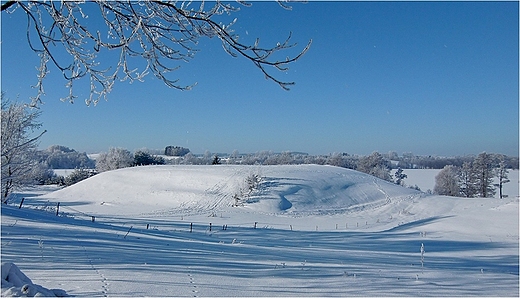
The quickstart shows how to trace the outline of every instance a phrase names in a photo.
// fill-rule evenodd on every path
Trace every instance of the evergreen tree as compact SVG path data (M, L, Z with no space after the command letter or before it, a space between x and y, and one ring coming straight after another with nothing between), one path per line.
M160 165L165 164L165 159L159 156L154 156L145 151L139 150L134 153L134 163L132 163L136 166L151 165Z
M216 154L213 158L212 165L219 165L221 164L221 160L219 156L217 155Z
M95 171L87 169L85 169L79 168L81 169L76 169L70 174L65 178L64 182L66 186L69 186L74 184L91 177L95 175Z
M403 169L402 169L399 167L395 173L394 176L396 180L395 181L396 184L399 185L404 185L404 184L403 180L408 177L407 176L406 174L403 174Z

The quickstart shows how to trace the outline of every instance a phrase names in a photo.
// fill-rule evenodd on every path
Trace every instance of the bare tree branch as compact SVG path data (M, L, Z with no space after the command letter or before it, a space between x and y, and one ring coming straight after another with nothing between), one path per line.
M6 10L17 2L18 1L6 1L5 3L1 5L1 11L2 11Z
M87 105L96 104L112 90L115 81L141 81L150 72L169 87L181 90L190 90L194 85L181 85L178 78L171 78L170 73L178 69L178 63L190 61L198 51L196 47L201 37L220 38L224 50L233 57L242 57L250 61L269 79L287 91L294 82L287 82L277 79L270 71L270 67L280 71L287 71L288 65L300 59L309 49L311 41L300 51L293 56L281 60L275 58L276 54L296 47L296 43L291 43L292 34L283 42L267 48L260 47L258 38L252 46L239 42L239 36L233 33L232 27L236 19L226 24L215 21L223 15L228 16L240 9L231 3L218 1L207 2L202 1L198 7L191 1L177 2L153 0L134 2L129 0L111 1L94 0L90 2L76 1L47 2L35 1L24 2L8 1L2 5L2 11L10 12L9 7L19 7L27 14L28 22L27 40L32 50L40 55L41 61L36 85L37 95L31 99L34 106L41 104L41 98L44 94L43 81L48 71L46 66L49 62L58 68L67 82L66 86L70 94L61 100L74 102L76 97L73 91L74 82L87 76L90 81L90 95L86 100ZM109 50L120 50L119 58L108 66L100 64L99 55L107 54ZM102 21L90 21L89 15L93 10L85 11L96 4ZM251 5L242 1L238 1L240 6L247 7ZM286 9L291 9L288 5L280 1L280 5ZM63 51L68 54L70 59L64 60ZM31 37L32 32L36 34L36 38Z

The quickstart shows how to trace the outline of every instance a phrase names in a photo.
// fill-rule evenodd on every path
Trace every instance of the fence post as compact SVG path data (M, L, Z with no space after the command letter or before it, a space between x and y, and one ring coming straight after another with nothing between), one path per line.
M95 216L91 216L92 218L92 222L95 222Z
M126 238L130 231L133 227L134 226L131 226L123 238L126 239Z
M58 216L59 212L60 201L59 203L58 201L56 211L56 216Z
M255 222L254 224L254 228L255 230L257 226L257 222Z
M20 201L19 209L21 209L23 203L25 198L22 198L21 203Z
M209 230L211 233L212 229L212 224L210 221L209 226Z
M193 227L193 223L190 223L190 233L192 233Z

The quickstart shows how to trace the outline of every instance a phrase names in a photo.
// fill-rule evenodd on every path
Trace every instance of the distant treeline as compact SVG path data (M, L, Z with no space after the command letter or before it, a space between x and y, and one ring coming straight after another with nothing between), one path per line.
M290 164L308 164L331 165L353 169L357 169L360 160L369 156L357 155L353 155L346 153L334 153L327 155L311 155L304 153L296 152L289 152L275 153L271 151L261 151L256 153L242 154L236 152L229 154L225 154L221 153L213 154L207 152L203 155L191 155L189 154L182 159L181 158L170 162L174 164L211 164L211 156L218 155L224 164L267 165ZM381 153L375 152L370 155L379 154L385 160L389 168L395 169L399 168L406 169L443 169L446 165L461 166L466 162L472 162L478 155L471 155L452 157L428 156L416 156L411 153L407 153L400 156L396 153L392 152L388 153ZM507 156L502 154L492 154L494 155L504 157L507 168L512 169L519 169L519 158Z
M271 151L261 151L253 153L242 154L237 151L230 153L212 153L207 151L203 154L194 154L187 148L176 146L168 146L163 150L149 149L145 148L136 150L132 157L136 159L135 165L158 164L174 164L209 165L214 164L215 156L219 158L222 164L266 165L303 164L331 165L353 169L357 169L360 161L367 156L344 153L334 153L326 155L311 155L300 152L284 152L278 153ZM373 152L380 155L388 167L394 169L398 168L407 169L443 169L446 165L461 166L466 162L472 162L478 155L471 155L450 157L413 155L413 153L406 153L399 155L395 152L383 153ZM96 168L96 162L88 157L86 153L80 153L65 146L55 145L38 153L39 161L52 169ZM498 154L492 154L502 157L508 169L519 169L519 158ZM165 155L164 160L158 157ZM129 151L124 149L128 156ZM150 162L141 162L143 160Z
M37 184L53 184L70 185L101 172L135 166L172 164L173 165L215 165L222 164L245 165L291 165L308 164L329 165L352 169L367 173L385 180L401 184L402 180L407 175L397 172L401 176L391 177L390 169L442 169L448 166L461 167L465 164L472 164L478 156L471 155L456 157L417 156L411 153L406 153L400 156L396 152L382 153L374 152L368 156L354 155L346 153L335 153L327 155L311 155L300 152L285 152L277 153L270 151L263 151L247 154L241 154L236 150L230 154L205 152L199 155L194 154L187 148L175 146L169 146L164 150L153 150L145 148L137 150L133 153L123 148L110 148L108 152L99 153L95 160L88 157L87 153L81 153L67 147L58 145L53 145L47 149L36 152L35 157L38 161L38 166L33 169L32 178ZM490 158L490 167L496 168L500 163L508 169L519 169L519 157L512 157L501 154L488 154ZM56 169L77 169L66 178L57 175L52 171Z

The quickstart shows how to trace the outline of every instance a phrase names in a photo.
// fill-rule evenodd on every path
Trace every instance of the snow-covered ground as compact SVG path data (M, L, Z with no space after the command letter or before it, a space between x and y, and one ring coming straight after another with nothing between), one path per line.
M22 272L43 289L60 289L73 296L431 296L519 296L519 256L518 197L512 195L505 199L468 199L428 195L395 185L355 171L335 167L310 165L288 166L222 166L155 166L132 168L102 173L70 187L43 195L41 190L27 191L2 208L2 262L16 263L13 272ZM263 178L257 189L248 196L246 178L257 174ZM21 287L2 281L2 294L21 293ZM22 209L17 209L22 195L25 199ZM59 217L55 212L59 201Z

